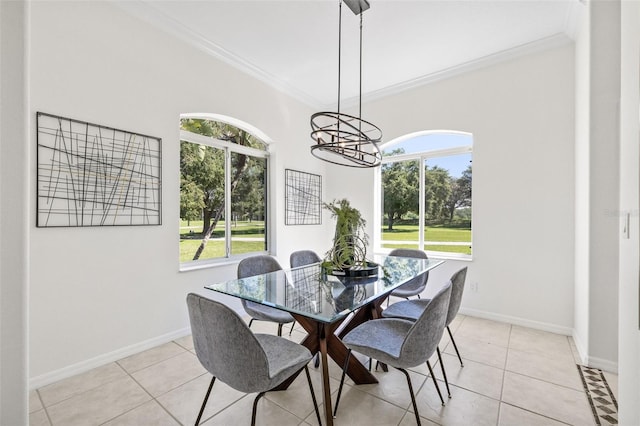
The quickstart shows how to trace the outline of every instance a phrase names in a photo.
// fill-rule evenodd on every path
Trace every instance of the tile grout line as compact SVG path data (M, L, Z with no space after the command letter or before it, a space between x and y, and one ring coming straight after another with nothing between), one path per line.
M39 389L36 389L35 391L42 406L45 413L45 415L50 425L53 425L54 424L47 409L47 408L44 403L40 394Z
M52 426L54 424L49 415L48 408L50 408L70 400L91 391L93 391L103 386L124 378L128 375L128 372L117 363L117 361L113 361L103 365L87 371L83 373L79 373L78 375L69 377L42 387L36 389L37 393L49 420ZM111 364L113 364L120 368L126 375L123 377L116 377L94 386L87 389L81 392L72 394L67 397L46 406L40 394L41 389L64 381L95 370L102 367L105 367Z
M303 418L301 418L297 415L282 405L275 401L267 397L270 391L267 391L264 396L263 399L265 399L279 407L296 418L300 419L304 423L306 418L315 413L315 409L312 404L311 411ZM294 381L299 379L301 377L300 374L299 374ZM308 397L311 398L310 391ZM316 394L316 401L318 398L317 399L318 396L316 392ZM313 385L313 379L312 382L312 387ZM307 386L308 388L308 384L307 382ZM314 392L315 394L315 390L314 388ZM305 381L306 383L306 378Z
M504 404L535 415L538 416L551 420L555 422L567 425L571 425L571 424L559 419L553 418L547 415L534 411L531 410L527 408L512 404L507 402L502 401L500 402Z
M142 403L141 404L126 411L102 423L103 424L113 420L126 414L138 408L151 401L155 402L157 404L172 418L180 425L184 425L180 421L159 402L140 382L133 377L133 372L128 372L124 367L120 365L119 360L115 363L127 374L131 380L143 390L151 399ZM143 368L135 372L144 370ZM170 357L169 359L174 357ZM159 363L155 363L154 365Z
M175 343L179 348L184 350L182 352L175 354L163 359L154 362L136 370L130 373L133 374L139 372L156 365L184 354L185 353L191 353L191 350L187 349L173 341L169 342L170 343ZM129 371L119 363L126 358L130 358L132 356L113 361L117 364L126 372L129 373ZM162 346L166 345L166 342L164 345L160 345ZM138 354L146 352L144 351ZM135 354L131 356L139 355ZM149 350L154 349L153 347Z
M507 366L509 355L511 341L511 337L513 330L513 325L509 325L509 333L507 341L507 347L506 354L502 370L502 380L498 408L498 413L496 421L496 425L499 425L500 421L501 414L503 401L505 382L506 378Z
M515 332L515 325L509 324L506 352L506 355L502 364L502 369L498 366L484 363L484 362L468 360L470 362L474 362L478 364L495 368L502 371L502 381L495 384L500 383L501 388L498 399L489 396L477 391L453 384L452 386L465 390L468 392L496 401L498 405L497 412L497 417L496 424L500 424L501 415L507 413L507 411L503 411L502 407L513 407L513 409L517 409L552 420L557 421L563 424L568 424L564 421L555 419L539 412L503 401L505 395L506 377L506 373L517 375L553 385L570 390L582 393L587 391L586 390L574 388L560 384L551 382L546 379L531 376L514 371L508 369L510 356L521 349L511 349L511 340L514 339L514 345L519 341L515 338L519 336ZM163 411L167 413L177 424L184 425L157 399L176 389L177 387L171 389L155 397L132 376L136 373L163 361L155 362L145 367L130 373L119 363L123 360L118 360L113 362L125 373L124 377L129 376L151 399L112 418L104 423L111 421L127 414L137 409L148 402L153 401L161 407ZM432 387L427 382L431 381L429 374L424 374L421 372L410 370L412 375L416 375L417 378L425 378L416 390L416 395L426 390L426 387ZM48 409L60 403L76 396L74 395L48 407L44 403L42 399L41 389L35 389L37 397L40 401L48 421L52 426L54 424L49 414ZM210 417L203 419L203 423L211 420L222 414L232 406L244 400L248 395L245 395L240 398L223 407ZM298 424L299 426L303 425L310 426L306 421L306 417L302 419L284 406L277 402L269 399L269 402L274 404L285 412L291 415L296 419L300 420ZM356 386L351 386L356 390L366 394L371 397L402 409L403 407L396 404L382 397L365 391L360 389ZM409 423L405 418L408 414L413 419L413 415L411 403L409 402L397 425ZM458 332L464 324L477 325L473 322L468 322L466 316L461 319L456 328L454 337L458 336ZM172 340L181 350L180 354L173 355L166 359L171 359L187 352L193 354L193 350L185 347ZM180 385L183 386L208 374L205 370L203 374L191 379ZM575 361L575 355L572 350L570 336L567 336L566 342L569 344L569 350L571 351L572 357ZM613 395L613 393L606 380L603 380L606 387L603 391ZM436 421L422 415L421 418L429 422L440 424L441 420ZM436 360L433 366L435 374L437 370L437 364L440 360ZM93 387L76 395L81 395L94 389ZM454 358L456 354L445 354L443 351L443 356L449 356ZM118 379L114 379L103 383L106 384ZM438 383L443 383L439 378ZM444 347L445 349L448 345L448 343ZM293 331L298 332L297 329ZM282 403L287 402L283 400ZM308 393L308 389L305 391ZM486 343L491 343L487 341Z
M138 370L130 372L123 367L120 363L121 360L114 361L131 379L135 383L152 399L147 401L108 420L107 422L117 418L134 410L151 401L155 402L158 405L173 419L180 425L184 424L178 419L155 397L132 375L139 372L168 360L184 354L185 353L191 353L190 350L174 341L171 341L184 351L146 366ZM206 372L186 382L175 388L169 390L158 396L162 396L181 386L191 382L209 373Z
M505 369L505 373L508 372L512 374L524 377L551 385L559 387L564 389L567 390L579 393L583 393L583 389L577 389L566 385L560 384L543 379L516 371L506 370Z
M156 397L152 395L140 384L136 381L153 399L159 406L175 420L178 424L183 425L183 423L172 414L160 401L158 397L163 396L174 390L178 388L194 381L205 375L210 373L206 372L190 380L189 380L177 387L169 390ZM224 408L225 410L228 406ZM206 421L209 419L205 420Z

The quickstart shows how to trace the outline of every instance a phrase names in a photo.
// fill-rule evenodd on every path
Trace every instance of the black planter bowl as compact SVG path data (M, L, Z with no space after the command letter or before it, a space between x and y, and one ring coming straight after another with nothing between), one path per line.
M348 268L342 269L335 269L330 273L336 277L357 278L377 277L379 271L379 266L377 263L368 261L366 266L353 266Z

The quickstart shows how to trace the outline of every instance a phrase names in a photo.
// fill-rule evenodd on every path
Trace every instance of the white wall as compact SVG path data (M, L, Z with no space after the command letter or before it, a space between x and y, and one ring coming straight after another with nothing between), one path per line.
M640 330L639 290L640 282L639 270L640 264L640 168L638 161L640 157L640 86L639 82L640 70L640 2L622 2L621 9L622 37L621 56L620 149L620 203L622 223L620 230L624 229L626 214L629 214L630 230L629 238L621 237L620 242L619 336L619 425L640 425Z
M590 289L590 314L589 365L614 371L617 367L618 345L617 333L618 301L618 284L619 194L619 108L620 86L620 2L589 2L592 8L591 19L591 118L590 122L591 152L590 172L591 186L590 196L591 216ZM611 361L615 361L613 365L607 365Z
M363 118L381 127L386 141L416 131L440 129L470 132L474 137L473 262L449 262L446 268L433 273L433 280L444 279L457 267L469 265L468 283L477 282L479 290L475 293L466 288L463 304L465 312L569 334L573 327L574 279L573 261L574 257L574 52L572 44L533 54L418 88L363 105ZM373 171L327 168L330 193L345 194L349 191L366 218L373 218Z
M584 364L616 372L618 355L617 348L618 289L619 187L619 146L618 142L620 79L620 2L589 2L583 9L577 43L576 70L577 93L576 102L576 160L578 167L576 178L576 307L576 325L575 340Z
M27 377L27 356L28 352L27 331L28 255L28 213L27 209L28 180L27 176L28 152L26 143L29 121L27 110L28 103L26 74L28 69L27 51L28 7L26 1L0 2L0 139L2 148L0 152L0 270L0 425L16 425L27 424Z
M324 165L309 155L309 118L311 109L160 31L127 15L117 7L101 2L33 2L31 18L31 117L41 111L163 138L163 225L155 227L35 228L35 210L28 215L31 230L30 362L32 386L37 386L117 358L184 333L188 325L185 297L189 291L201 291L205 284L235 277L235 266L178 273L179 158L178 121L180 113L207 112L231 116L256 126L274 140L271 174L275 181L272 210L279 260L287 266L290 251L301 248L323 251L327 225L298 227L284 225L284 169L288 167L324 175ZM31 163L30 197L35 197L35 164ZM30 150L35 153L35 127L31 126Z
M309 155L309 107L298 102L108 5L100 2L32 2L30 112L42 111L161 137L163 141L163 226L153 227L35 229L35 212L30 210L30 377L36 386L119 357L178 335L189 326L183 297L190 291L201 291L203 284L234 277L235 266L178 273L178 118L180 113L209 112L232 116L256 126L274 140L272 176L275 182L273 213L279 260L286 265L290 251L303 247L325 252L334 226L326 214L321 226L289 227L284 225L284 168L292 168L324 175L324 200L347 197L365 214L372 232L373 171L326 166ZM386 141L414 131L440 129L467 131L474 135L474 257L472 262L451 262L433 276L442 281L458 266L469 265L468 281L478 283L478 292L466 291L462 310L466 312L569 334L574 326L575 163L574 140L574 47L569 45L533 54L366 104L362 116L382 127ZM30 195L35 198L35 164L30 163ZM30 152L35 153L35 129L31 126Z
M575 46L575 198L575 299L574 330L573 337L580 354L584 359L588 353L589 339L589 267L590 245L590 195L589 191L590 155L589 133L590 109L590 8L581 4L579 22ZM586 363L586 358L581 362Z

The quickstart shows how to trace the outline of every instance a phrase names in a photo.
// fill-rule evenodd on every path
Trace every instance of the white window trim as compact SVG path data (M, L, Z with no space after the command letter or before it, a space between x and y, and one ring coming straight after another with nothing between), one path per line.
M231 188L231 153L236 153L267 159L265 172L267 176L266 191L267 199L265 205L265 235L267 247L271 246L270 227L271 223L270 218L271 195L270 186L271 179L270 172L270 161L269 144L265 142L265 150L245 146L180 129L180 141L184 141L212 147L224 151L225 167L225 188ZM270 250L259 251L236 255L231 254L231 220L225 220L225 257L184 262L179 262L179 272L236 264L243 258L258 254L268 254ZM231 193L225 189L225 218L231 218ZM223 120L201 116L193 115L192 118L207 119L217 121ZM251 133L243 127L239 126L228 121L223 121L235 126Z
M429 159L463 154L473 152L473 145L466 145L458 147L424 151L413 153L390 156L383 157L381 164L393 163L395 162L416 160L423 164ZM387 254L393 249L383 247L382 232L382 228L383 208L381 195L382 175L382 167L376 168L374 179L374 202L376 207L374 213L374 252L383 254ZM419 239L417 242L418 248L428 253L430 257L440 259L463 260L472 260L473 256L473 248L471 255L456 253L424 250L424 221L419 219ZM427 132L419 132L400 138L393 140L381 147L381 150L391 147L409 139L430 134L444 133L453 134L462 134L471 136L471 134L463 132L441 131L431 131ZM423 187L419 194L419 217L424 219L425 199L425 192ZM419 177L421 188L424 184L425 172L424 167L420 167L420 175ZM473 240L471 243L473 247Z
M180 130L180 139L191 143L195 143L221 149L228 149L229 151L261 158L265 158L270 157L265 143L265 150L258 149L241 145L235 144L231 142L217 139L211 137L193 133L185 130Z

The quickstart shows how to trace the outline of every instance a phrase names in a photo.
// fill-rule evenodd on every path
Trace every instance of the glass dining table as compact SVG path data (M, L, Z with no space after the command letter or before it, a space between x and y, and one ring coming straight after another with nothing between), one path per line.
M348 350L340 339L358 325L366 321L380 317L382 304L393 290L415 277L445 263L441 260L388 256L375 256L372 260L375 264L371 275L355 276L344 276L325 273L319 263L230 281L206 285L206 289L262 304L289 312L308 334L301 343L315 355L319 352L322 363L323 396L326 424L333 425L328 366L328 357L332 358L339 366L343 366ZM377 383L377 379L355 357L351 357L347 373L356 384ZM296 376L279 386L277 390L286 389Z

